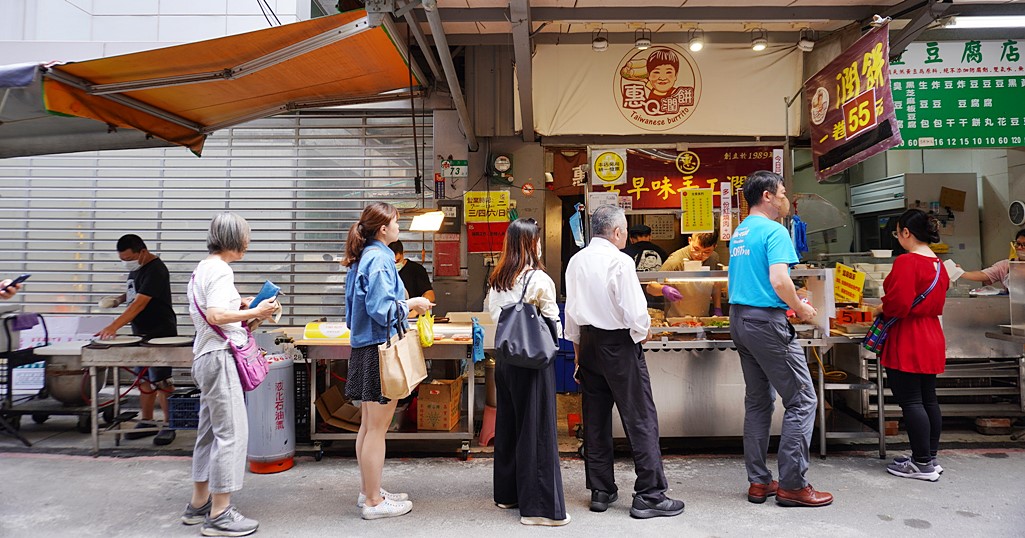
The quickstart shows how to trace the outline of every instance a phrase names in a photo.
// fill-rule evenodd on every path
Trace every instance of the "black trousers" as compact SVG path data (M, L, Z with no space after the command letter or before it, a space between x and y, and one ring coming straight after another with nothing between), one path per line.
M641 345L633 342L628 330L604 330L588 326L582 326L578 362L581 382L584 435L586 488L610 493L616 492L612 429L612 406L616 405L632 451L637 478L634 488L635 493L647 502L658 503L664 499L667 486L660 451L657 413L652 397L649 375Z
M494 499L496 503L505 504L518 503L521 517L542 517L558 520L566 519L566 515L557 437L554 364L542 370L536 370L507 365L499 361L496 366L497 407L496 411L494 465Z
M936 392L936 375L910 373L886 367L887 383L902 411L912 450L912 456L916 461L924 463L937 454L942 428L942 415Z

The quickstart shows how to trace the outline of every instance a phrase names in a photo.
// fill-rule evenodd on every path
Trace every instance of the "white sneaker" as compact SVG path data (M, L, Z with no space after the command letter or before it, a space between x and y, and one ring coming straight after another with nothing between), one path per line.
M384 498L394 501L404 501L408 500L408 493L391 493L386 491L382 488L380 491L380 495ZM364 508L366 500L366 495L362 493L359 493L356 505L359 508Z
M521 517L520 520L521 524L531 526L550 526L552 527L563 526L567 524L571 521L571 517L568 513L565 519L561 520L557 520L541 517Z
M361 514L362 518L368 520L395 517L401 516L409 513L412 509L412 502L407 500L405 501L395 501L385 498L381 503L376 506L365 505L362 509Z

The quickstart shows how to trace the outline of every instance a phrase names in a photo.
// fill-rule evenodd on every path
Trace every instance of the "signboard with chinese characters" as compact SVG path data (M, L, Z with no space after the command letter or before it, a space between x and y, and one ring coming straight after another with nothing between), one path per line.
M498 252L502 251L505 236L509 223L507 220L500 222L471 222L467 224L467 253L485 253Z
M722 182L720 185L720 234L719 239L722 241L729 241L732 236L732 182Z
M713 201L713 195L717 191L710 189L687 189L680 192L682 214L681 219L681 233L686 234L709 232L714 232L715 221Z
M1021 49L1025 42L1009 39L1001 41L972 41L918 42L910 44L899 60L891 63L891 84L898 123L905 138L899 149L1010 147L1025 145L1025 64Z
M468 177L468 160L443 160L441 164L441 173L442 177L450 179L459 178L464 178Z
M464 196L465 222L507 222L510 202L509 191L467 191Z
M805 94L808 98L813 164L817 180L821 181L883 151L901 143L901 136L894 113L894 106L889 83L889 66L887 62L889 52L888 24L883 24L867 33L805 83Z
M667 149L649 149L639 148L626 150L626 164L625 185L607 185L605 189L631 201L633 209L679 209L680 191L690 189L714 189L713 202L718 208L720 193L719 185L724 181L732 184L734 193L739 192L747 176L754 171L772 169L773 147L763 146L717 147L693 148L682 151ZM737 207L735 200L733 207Z
M860 303L864 288L866 278L866 274L843 264L837 262L835 270L834 300L838 303Z
M621 149L614 150L593 150L591 153L591 176L593 185L618 185L626 182L626 158L625 151Z

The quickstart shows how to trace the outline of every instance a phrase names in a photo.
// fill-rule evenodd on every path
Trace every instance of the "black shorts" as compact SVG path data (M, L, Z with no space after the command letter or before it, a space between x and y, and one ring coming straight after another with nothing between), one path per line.
M172 367L148 367L145 374L143 375L143 379L149 381L150 383L154 384L172 377ZM143 367L134 368L134 370L137 376L143 371Z

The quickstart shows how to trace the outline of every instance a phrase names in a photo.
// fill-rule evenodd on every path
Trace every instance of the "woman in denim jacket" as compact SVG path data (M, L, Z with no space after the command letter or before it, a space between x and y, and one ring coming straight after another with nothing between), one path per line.
M358 222L349 230L343 265L348 267L345 296L346 322L350 330L351 353L345 392L348 399L361 402L361 422L356 443L356 452L361 475L361 489L357 502L364 520L403 516L413 508L405 493L389 493L381 487L385 451L385 437L398 403L382 396L379 368L378 345L387 341L390 326L397 317L404 323L410 312L423 313L433 304L421 297L405 300L405 290L397 271L393 253L387 245L399 238L398 212L393 205L378 202L366 206Z

